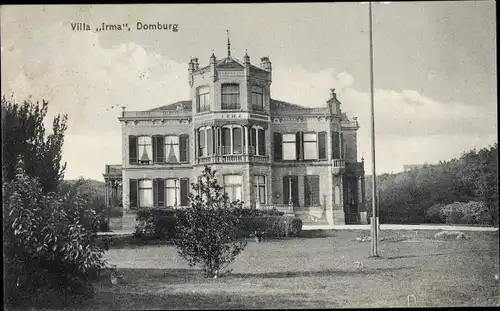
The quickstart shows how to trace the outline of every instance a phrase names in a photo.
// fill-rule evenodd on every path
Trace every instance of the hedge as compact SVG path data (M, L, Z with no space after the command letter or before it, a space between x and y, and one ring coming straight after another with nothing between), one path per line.
M237 235L241 238L247 237L258 232L263 233L268 237L279 237L298 236L302 228L302 223L301 219L291 216L286 216L281 212L274 210L264 210L238 209L234 211L234 216L242 218L242 224L238 231ZM139 210L136 218L138 222L134 235L138 238L147 239L173 239L176 235L175 227L176 223L175 215L181 216L184 210L180 209L178 210L159 208Z

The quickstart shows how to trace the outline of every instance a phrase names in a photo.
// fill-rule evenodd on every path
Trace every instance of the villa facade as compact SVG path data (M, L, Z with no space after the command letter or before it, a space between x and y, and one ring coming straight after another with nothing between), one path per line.
M341 109L341 105L333 88L323 107L305 107L271 98L272 66L269 57L262 57L259 67L252 64L246 52L242 61L231 56L228 47L228 55L220 60L213 53L206 66L200 67L197 58L192 58L188 66L190 93L190 99L143 111L123 111L118 119L122 129L122 163L118 165L107 165L104 176L106 183L107 205L122 205L125 215L133 215L138 209L152 207L166 207L181 208L188 205L187 198L191 182L195 182L205 165L217 170L218 179L230 198L242 200L248 208L273 208L284 209L302 218L305 223L342 224L366 223L364 188L364 163L358 161L356 136L359 125L356 119L350 120Z

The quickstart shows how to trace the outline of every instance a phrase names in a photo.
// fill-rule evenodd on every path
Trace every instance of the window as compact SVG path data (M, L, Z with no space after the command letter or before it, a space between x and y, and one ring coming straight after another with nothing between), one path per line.
M166 184L166 206L169 207L174 207L179 205L180 203L180 189L179 180L177 179L166 179L165 186Z
M251 127L249 131L250 138L249 139L249 148L250 154L257 154L257 130L255 127Z
M240 109L240 98L239 85L237 84L225 84L223 85L222 86L222 100L221 105L222 109Z
M315 133L304 133L303 137L304 155L304 159L307 160L313 160L318 159L318 153L317 134Z
M185 134L183 134L179 136L179 154L180 162L188 162L189 160L189 135Z
M257 155L261 155L262 156L266 154L266 149L265 151L266 145L265 130L261 128L257 130L258 135L257 136L258 140L258 144Z
M190 186L189 182L189 178L181 178L180 181L180 205L185 207L189 205L189 199L188 201L189 193L189 186Z
M296 134L283 134L282 137L283 155L282 153L283 159L284 160L295 160L297 159L296 152Z
M326 142L327 138L326 132L321 132L319 133L318 134L318 158L321 160L326 160L327 158Z
M138 145L139 163L142 164L150 164L150 163L152 159L152 137L148 136L142 136L138 137Z
M153 142L152 146L153 156L153 163L164 163L165 161L164 153L165 149L164 150L164 145L165 137L156 135L152 137L152 142Z
M254 180L253 195L255 202L261 204L266 204L266 184L265 180L266 180L265 176L254 176Z
M161 179L154 179L153 182L154 205L156 207L164 207L165 205L165 180Z
M201 157L206 156L207 154L205 136L205 128L204 130L203 128L198 131L198 145L199 143L198 156Z
M213 150L213 130L210 128L209 127L206 131L207 143L207 153L208 155L212 155L214 153Z
M252 104L253 110L258 111L264 111L263 98L263 88L258 86L253 86L252 89Z
M332 158L335 159L339 159L340 157L340 136L338 132L334 131L332 133Z
M132 209L136 209L138 206L138 180L134 179L129 179L129 207Z
M243 149L243 145L242 132L243 134L242 128L238 127L235 127L232 129L233 133L233 154L242 154Z
M229 198L229 201L234 201L243 199L242 198L242 176L240 175L225 175L224 178L224 190L227 194Z
M177 136L166 136L165 139L165 148L166 162L169 163L178 163L179 161L179 137Z
M227 127L225 127L221 129L221 142L222 154L231 154L231 128Z
M319 206L320 204L320 199L319 186L320 180L318 175L306 175L308 176L304 176L304 205L307 206Z
M199 112L210 111L209 92L209 87L201 87L197 89L197 112Z
M153 184L152 180L139 180L139 204L141 208L144 207L153 207Z
M132 164L137 164L138 159L137 156L138 153L137 146L138 148L137 143L138 140L136 136L129 135L129 163Z
M282 147L283 149L282 142L282 137L281 133L275 132L273 134L273 138L274 156L274 160L278 161L282 160Z

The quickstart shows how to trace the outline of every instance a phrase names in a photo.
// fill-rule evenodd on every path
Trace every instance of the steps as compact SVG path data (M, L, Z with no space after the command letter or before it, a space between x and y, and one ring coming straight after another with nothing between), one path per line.
M135 231L136 221L136 214L134 213L124 213L123 217L122 218L122 223L121 230Z
M324 215L321 218L311 214L309 212L305 211L303 212L297 212L296 211L295 216L301 219L303 223L303 225L324 225L328 224L326 217Z

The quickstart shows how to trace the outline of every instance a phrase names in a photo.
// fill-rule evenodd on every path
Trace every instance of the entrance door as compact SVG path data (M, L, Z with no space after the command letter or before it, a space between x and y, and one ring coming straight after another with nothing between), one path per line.
M294 207L299 207L299 193L298 180L298 176L295 176L290 175L286 176L283 176L283 204L287 204L288 206L290 197Z

